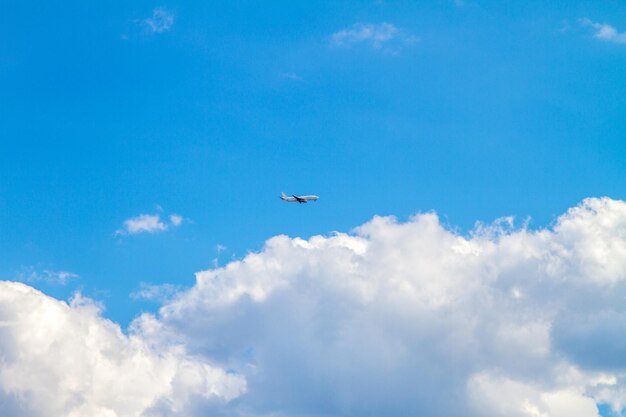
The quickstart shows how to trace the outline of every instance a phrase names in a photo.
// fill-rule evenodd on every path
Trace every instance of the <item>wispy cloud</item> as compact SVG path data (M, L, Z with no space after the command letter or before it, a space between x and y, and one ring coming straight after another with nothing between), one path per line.
M407 34L406 32L389 23L371 24L357 23L352 26L341 30L332 34L330 40L330 45L334 47L340 47L349 48L359 44L365 44L375 49L385 50L387 52L397 52L404 45L409 45L419 42L419 37Z
M594 22L587 18L585 18L580 20L580 24L585 27L590 27L594 29L594 33L593 36L597 39L608 42L618 43L622 44L626 43L626 32L618 32L616 28L608 24Z
M302 79L302 77L295 73L291 72L289 73L281 73L280 76L281 78L290 80L295 81L301 81Z
M163 7L158 7L152 10L152 16L143 20L143 22L148 28L152 33L160 33L168 31L172 28L175 20L175 14L171 11Z
M183 217L177 214L173 214L169 216L170 221L173 226L180 226L184 220Z
M79 275L68 271L57 271L44 269L40 271L35 269L36 268L30 266L24 268L19 274L20 281L32 283L37 282L44 282L50 284L66 285L73 279L79 278Z
M169 217L169 221L162 219L160 214L140 214L138 216L125 220L122 228L116 231L114 235L133 235L143 233L150 233L152 234L162 232L167 230L171 227L178 227L184 222L184 218L177 214L171 214Z
M138 290L130 294L130 298L137 300L143 300L156 301L162 303L170 301L173 296L182 290L181 286L170 284L155 285L141 282L139 290Z
M331 44L334 46L349 47L355 44L367 42L374 48L380 48L385 43L393 39L400 31L393 25L388 23L376 24L364 24L358 23L350 27L331 34Z
M152 215L146 214L142 214L136 217L128 219L124 221L124 228L117 231L116 234L136 234L145 232L150 233L154 233L167 230L168 226L161 221L160 215L156 214Z

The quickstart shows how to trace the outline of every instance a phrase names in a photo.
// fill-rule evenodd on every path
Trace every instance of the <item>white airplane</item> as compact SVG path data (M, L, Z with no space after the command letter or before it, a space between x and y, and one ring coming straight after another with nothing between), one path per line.
M306 195L300 196L292 195L291 197L287 196L283 191L280 198L284 201L289 202L307 203L309 201L316 201L319 197L315 195Z

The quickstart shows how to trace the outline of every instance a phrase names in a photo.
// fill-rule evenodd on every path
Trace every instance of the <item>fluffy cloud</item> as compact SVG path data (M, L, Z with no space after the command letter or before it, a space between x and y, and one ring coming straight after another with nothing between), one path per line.
M594 37L601 40L609 42L620 43L626 43L626 33L622 32L618 32L613 26L606 24L598 23L585 18L580 20L581 25L593 28L595 30Z
M583 417L598 416L597 406L593 399L583 394L580 389L570 387L563 389L549 390L509 379L509 378L488 373L480 373L471 377L468 384L470 397L479 410L489 410L493 415L515 417Z
M85 313L75 303L69 306L36 293L30 305L15 299L0 298L1 323L21 318L13 333L0 335L1 370L14 369L10 378L1 378L3 396L17 391L33 405L50 403L50 416L70 405L90 410L127 406L136 413L149 404L154 415L189 416L203 415L256 416L317 416L408 415L492 417L598 417L598 404L607 404L618 414L626 403L626 345L622 342L626 323L626 202L604 199L588 199L561 216L550 229L513 228L510 218L481 226L465 237L442 226L435 213L419 214L404 223L390 217L376 217L350 233L305 239L277 236L268 240L263 250L221 267L197 273L196 284L165 303L157 314L142 314L132 323L129 337L93 312ZM78 323L94 323L96 331L87 325L68 326L52 315L27 317L38 303L54 305ZM74 329L72 335L43 344L32 337L49 338L61 329ZM167 377L150 379L151 372L164 372L160 361L172 360ZM182 378L173 377L184 363L193 368ZM118 385L108 384L110 374L124 376ZM129 387L132 401L124 394L125 382L142 381ZM72 364L55 360L67 351ZM209 391L222 400L218 402L206 398ZM19 381L20 390L14 391L11 381ZM130 360L138 355L147 360Z
M350 27L339 31L332 34L330 42L332 46L339 47L351 47L357 44L367 44L376 49L380 49L384 47L386 51L397 52L398 47L403 44L411 44L419 41L418 37L408 35L393 25L388 23L374 24L368 24L358 23Z
M159 214L141 214L138 216L125 220L122 228L116 231L114 235L131 235L143 233L156 233L166 231L172 226L177 227L181 225L184 220L182 216L175 214L169 216L170 224L164 222Z
M100 316L98 305L77 295L70 304L52 299L25 285L11 282L0 282L0 405L3 410L2 415L42 417L46 416L65 417L118 417L184 415L198 398L208 401L225 402L245 392L245 382L241 377L228 373L203 359L187 354L181 345L149 345L139 333L124 335L118 326Z
M626 316L622 312L626 286L626 203L607 199L589 199L560 217L552 229L531 230L511 228L508 220L477 228L470 236L461 236L443 227L434 213L418 215L403 224L390 217L377 217L349 234L303 239L278 236L269 240L263 250L220 268L198 273L196 285L162 307L158 316L143 315L132 325L161 343L169 338L183 341L192 352L212 357L246 376L249 388L239 410L253 410L253 415L302 416L328 415L359 416L365 414L381 415L597 417L596 401L622 408L625 377L623 361L626 350L621 329L626 327Z

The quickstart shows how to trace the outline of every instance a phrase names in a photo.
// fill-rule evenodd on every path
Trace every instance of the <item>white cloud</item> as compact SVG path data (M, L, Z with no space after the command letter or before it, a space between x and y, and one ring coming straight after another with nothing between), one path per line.
M159 214L152 215L146 214L142 214L136 217L128 219L124 221L124 228L117 231L116 234L135 234L147 232L148 233L154 233L167 230L168 226L162 222Z
M79 275L68 271L59 271L47 270L39 271L32 267L26 267L19 273L19 278L21 281L34 283L35 282L45 282L51 284L55 284L64 285L68 284L71 280L79 278Z
M331 34L330 45L337 47L351 47L358 44L367 44L376 49L383 49L390 52L396 52L400 46L419 42L419 38L415 36L409 35L392 24L388 23L374 24L368 24L358 23L350 27Z
M147 300L165 302L171 299L174 295L182 290L182 287L171 284L165 284L157 285L145 283L140 283L140 289L130 294L131 298L139 300Z
M60 415L61 404L73 404L84 415L95 415L96 408L130 407L127 416L151 403L153 416L308 416L417 415L487 417L598 417L597 403L606 403L618 411L626 404L626 345L623 341L626 318L623 309L626 292L626 202L592 198L567 211L551 228L536 230L515 227L508 217L463 236L443 227L434 213L416 215L405 223L390 217L376 217L351 233L305 239L276 236L267 241L263 250L221 267L197 273L195 287L175 294L156 315L143 314L132 323L129 337L122 335L114 324L100 318L96 312L86 313L37 293L29 304L19 297L1 298L7 292L0 288L0 324L21 320L13 335L0 334L0 382L2 396L12 392L11 381L20 381L22 399L27 396L34 406L50 402L48 415ZM149 380L145 375L159 371L167 355L176 355L166 377ZM34 307L42 300L68 314L65 320ZM223 398L237 398L236 402L217 402L187 392L218 392ZM72 358L72 367L64 362L34 369L43 358ZM210 368L211 382L199 382L200 362ZM194 370L179 378L171 376L188 360ZM106 373L87 387L81 384L96 372ZM121 375L120 384L107 384L109 374ZM50 335L66 330L71 333L59 342ZM50 344L31 340L23 334L50 339ZM3 380L7 367L15 371ZM170 404L169 414L158 408Z
M512 227L510 218L477 229L467 238L444 228L434 213L418 215L403 224L390 217L377 217L348 235L316 236L308 240L278 236L269 240L263 250L220 268L198 272L196 285L168 302L156 317L145 313L132 325L156 340L184 340L191 351L218 359L247 377L249 391L233 412L247 410L245 415L308 416L337 415L454 415L494 417L598 417L595 399L620 409L626 387L625 344L621 342L626 320L621 312L626 291L626 203L607 199L590 199L561 216L553 228L534 231ZM622 322L604 330L602 317L581 322L580 317L591 317L604 311L614 312L610 319Z
M576 388L548 390L488 373L480 373L471 377L468 383L468 390L474 405L479 409L486 409L493 410L494 415L513 417L598 417L599 415L595 401Z
M594 37L601 40L609 42L620 43L626 43L626 32L618 32L613 26L606 24L594 22L589 19L585 18L580 20L581 25L595 29Z
M179 226L183 223L183 219L184 220L182 216L175 214L173 214L169 216L171 224L175 226Z
M185 415L198 399L223 403L242 394L245 390L245 381L239 376L231 374L203 359L188 354L182 346L147 344L140 333L123 334L117 325L101 317L97 305L77 295L69 305L46 296L25 285L12 282L0 282L0 400L3 415L38 417L54 416L59 417L124 417Z
M177 214L173 214L169 216L170 223L165 223L161 218L160 214L139 214L141 215L125 220L123 224L123 228L116 231L114 235L131 235L143 233L156 233L168 230L171 226L176 227L180 226L184 221L183 217Z
M349 28L337 32L331 35L331 41L334 46L350 46L357 43L364 42L369 42L375 48L380 48L384 43L389 41L398 35L399 31L394 25L386 23L376 25L372 24L356 24Z
M163 7L158 7L152 10L152 16L144 20L145 24L152 33L160 33L165 32L170 30L174 23L175 19L175 14L169 10Z

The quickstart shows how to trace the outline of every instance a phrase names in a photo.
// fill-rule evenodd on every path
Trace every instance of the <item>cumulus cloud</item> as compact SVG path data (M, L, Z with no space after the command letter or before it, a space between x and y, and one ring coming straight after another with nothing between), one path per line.
M158 7L153 9L151 17L147 18L143 21L147 28L153 33L160 33L168 31L172 28L175 18L175 14L171 11L163 7Z
M377 217L351 232L303 239L278 236L269 239L262 250L221 267L197 273L195 286L174 295L156 314L142 314L133 321L128 337L94 312L68 315L94 324L96 330L79 326L59 349L78 343L81 354L71 354L73 366L88 374L109 369L123 376L120 387L105 389L103 383L84 389L79 372L63 374L55 368L29 369L51 354L36 343L21 355L8 355L30 343L21 333L0 337L1 370L12 366L15 375L55 381L39 391L26 391L31 384L40 387L34 378L19 385L36 406L52 398L50 416L63 404L112 408L121 401L125 380L142 380L142 406L129 402L137 410L149 403L156 407L170 404L169 415L156 408L153 415L189 416L212 415L247 416L314 416L411 415L487 417L599 417L598 404L605 404L619 414L626 403L626 344L622 343L626 320L623 308L626 295L626 202L603 198L586 200L561 216L552 227L536 230L516 226L510 217L480 227L463 236L443 226L435 213L419 214L402 223L392 217ZM138 349L150 358L144 367L175 354L174 363L204 364L218 376L208 382L188 376L178 386L175 368L153 388L145 378L146 369L120 359L109 366L106 355L135 355ZM46 321L20 319L24 334L50 336L47 329L70 328L47 314ZM95 333L103 335L95 346L108 346L94 352L83 350L83 338ZM23 301L0 299L0 312L22 308ZM0 318L2 323L22 317L34 304ZM65 311L80 309L37 295L33 300L43 299ZM8 378L0 379L3 395L13 392ZM221 402L210 401L200 393L217 392Z
M626 375L622 359L626 353L621 330L626 324L622 311L626 288L626 203L607 199L589 199L565 213L551 229L531 230L512 226L512 219L504 219L464 237L443 227L434 213L420 214L403 223L389 217L377 217L349 234L304 239L279 236L270 239L263 250L220 268L198 272L195 285L162 307L158 315L143 314L133 324L149 337L182 340L192 352L215 358L246 376L249 390L239 405L251 415L302 416L340 415L345 416L378 415L598 417L597 403L607 403L619 411L624 402ZM619 321L607 326L606 320Z
M214 365L204 359L188 354L183 346L148 344L138 331L126 336L117 325L101 317L98 305L77 295L69 304L50 298L24 284L0 281L0 404L7 404L12 417L43 417L47 416L70 417L115 417L187 415L188 410L199 399L224 403L245 392L245 380Z
M587 18L580 20L581 25L587 27L592 27L595 31L593 36L598 39L609 42L620 43L626 43L626 32L618 32L616 28L608 24L594 22Z
M593 399L583 394L582 389L572 388L549 390L486 372L472 376L468 384L470 397L479 410L484 409L490 410L494 415L516 417L583 417L598 416L597 405Z
M374 24L369 24L357 23L357 24L334 33L331 35L330 42L331 46L338 47L351 47L358 44L366 44L375 49L383 49L387 51L396 52L401 45L415 43L419 41L418 37L409 35L392 24L388 23Z
M169 216L169 224L162 220L160 214L139 214L141 215L125 220L122 228L116 231L114 235L133 235L143 233L156 233L165 231L172 227L179 227L184 221L183 217L177 214L173 214Z

